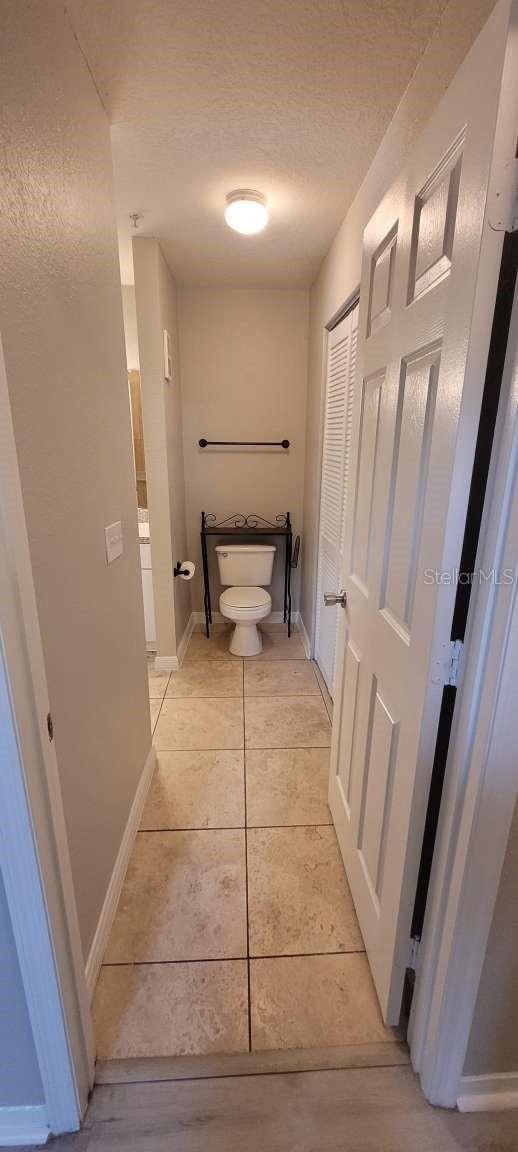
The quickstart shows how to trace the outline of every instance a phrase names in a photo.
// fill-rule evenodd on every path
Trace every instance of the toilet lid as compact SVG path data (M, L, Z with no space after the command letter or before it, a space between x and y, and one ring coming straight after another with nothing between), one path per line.
M271 603L271 599L269 593L264 589L260 587L238 587L226 588L220 598L220 603L235 608L251 608L264 607Z

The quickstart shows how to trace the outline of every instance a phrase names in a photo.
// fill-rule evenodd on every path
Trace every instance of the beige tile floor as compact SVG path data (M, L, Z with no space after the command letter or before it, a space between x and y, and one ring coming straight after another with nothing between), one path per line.
M142 819L95 995L93 1010L100 1058L181 1055L391 1041L397 1038L383 1026L327 802L330 735L330 703L315 667L306 660L300 637L275 626L264 627L262 655L244 662L228 653L228 628L219 626L209 641L199 630L192 636L182 670L169 676L149 671L150 706L158 766Z

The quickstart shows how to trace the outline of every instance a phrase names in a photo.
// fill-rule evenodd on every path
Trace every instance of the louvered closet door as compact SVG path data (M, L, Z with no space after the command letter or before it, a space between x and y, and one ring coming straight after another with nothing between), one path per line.
M339 608L323 608L323 592L336 590L339 583L342 559L341 555L346 494L347 490L349 449L358 323L358 306L355 306L329 334L327 364L324 433L322 465L317 592L316 643L316 658L331 696L334 690L335 651Z

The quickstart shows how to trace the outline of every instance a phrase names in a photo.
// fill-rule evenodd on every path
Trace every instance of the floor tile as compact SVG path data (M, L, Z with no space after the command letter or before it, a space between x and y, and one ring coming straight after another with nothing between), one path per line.
M247 966L245 960L187 964L129 965L102 968L95 994L93 1008L98 1058L105 1059L204 1054L246 1051L248 1047L248 1019Z
M344 955L312 956L251 960L251 993L252 1045L253 1050L291 1048L326 1047L396 1040L395 1032L384 1027L365 953Z
M311 953L363 950L363 943L334 829L328 826L257 829L248 829L248 896L250 951L251 956L272 956Z
M237 830L211 831L139 832L136 839L118 909L105 956L105 963L185 960L246 956L246 879L244 833Z
M213 625L209 639L203 632L196 632L192 635L187 648L184 665L196 660L217 660L226 659L241 664L241 657L237 657L230 653L229 648L232 626L225 626L219 629Z
M270 661L264 660L257 662L253 658L244 660L244 696L258 696L321 695L317 679L311 663L307 661L297 660L284 660Z
M259 626L262 632L269 632L287 635L287 625L282 622L267 619L260 622ZM216 634L225 632L229 633L233 627L232 623L227 620L217 620L210 627L211 634ZM199 622L194 626L193 633L205 633L205 622ZM296 624L292 624L292 634L298 634L298 628Z
M248 749L246 756L247 822L249 826L313 824L331 824L331 817L327 802L329 769L329 749Z
M306 660L306 654L299 634L295 632L288 638L285 624L280 632L276 630L270 631L263 624L260 628L263 644L261 653L252 659L258 662L264 660Z
M141 829L210 828L242 827L244 823L244 754L242 750L224 750L220 751L157 752L158 765L148 797L141 825Z
M249 697L245 699L245 727L247 748L260 748L329 747L331 742L331 727L321 695L285 698L279 697Z
M239 697L243 696L243 669L241 660L203 660L199 659L185 664L178 672L172 673L166 693L166 698Z
M150 713L151 729L153 733L159 715L162 703L162 700L151 699L149 702L150 709Z
M261 631L273 634L277 634L287 637L287 624L281 621L273 621L268 618L265 620L261 621L259 626ZM297 624L292 623L292 635L300 635Z
M224 632L224 631L229 632L231 627L230 622L226 621L215 621L210 627L211 636L212 635ZM197 622L193 629L193 634L205 633L205 622Z
M243 703L241 699L209 699L164 699L154 738L155 747L160 750L173 750L234 749L243 748Z
M148 679L149 695L150 699L162 699L166 690L170 676L170 672L156 672L148 661Z

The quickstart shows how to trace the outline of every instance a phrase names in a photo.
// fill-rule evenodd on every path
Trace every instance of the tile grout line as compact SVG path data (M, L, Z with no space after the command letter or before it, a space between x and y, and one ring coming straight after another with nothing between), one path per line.
M212 700L234 700L243 699L241 695L234 692L230 693L222 693L215 695L213 693L199 694L194 693L181 695L173 695L165 696L168 702L190 701L211 699ZM309 698L316 699L322 696L320 687L318 691L310 692L306 690L303 692L287 691L272 697L271 693L251 692L247 692L244 699L251 699L256 700L267 699L276 699L280 697L287 699ZM159 700L156 696L154 699Z
M155 722L151 729L152 741L160 717L163 705L165 700L165 696L170 679L171 674L170 672L169 676L164 694L160 702L160 706L156 718ZM151 703L151 697L150 700Z
M244 826L240 825L216 826L193 826L150 828L141 827L136 831L139 833L145 832L146 833L157 834L163 832L173 833L178 832L202 832L225 831L239 831L243 830ZM249 830L286 830L294 828L324 828L333 827L332 821L325 822L311 822L292 824L245 825Z
M245 706L245 667L243 659L242 668L242 676L243 698L242 708L243 724L243 777L244 799L244 828L245 850L245 882L246 904L246 929L247 951L247 987L248 1009L248 1051L252 1052L251 991L250 968L250 940L249 907L248 862L248 839L247 816L247 789L246 766L246 729Z
M325 750L330 748L331 744L296 744L284 745L277 744L273 745L250 745L248 751L278 751L319 750ZM155 746L157 752L163 752L174 753L179 752L184 753L230 751L243 751L243 744L228 747L224 746L220 747L184 748L171 748ZM290 697L278 697L277 700L286 699L293 699Z
M366 948L361 949L348 949L343 951L303 952L290 953L262 954L248 956L234 956L206 957L160 960L125 960L104 962L102 967L128 967L151 966L162 966L186 964L190 965L212 963L232 963L246 961L254 961L316 958L322 958L328 956L337 956L366 955Z
M377 1063L369 1063L349 1066L341 1064L330 1066L326 1064L305 1068L301 1067L271 1070L269 1069L238 1072L209 1072L205 1074L187 1076L181 1075L157 1077L150 1079L142 1079L101 1080L95 1083L96 1093L101 1089L132 1086L144 1084L185 1083L190 1084L208 1080L244 1079L258 1077L300 1076L322 1072L344 1071L351 1072L363 1072L391 1068L409 1068L409 1060L402 1057L402 1060ZM259 1057L270 1055L273 1049L258 1049L254 1051ZM396 1038L373 1043L389 1045L402 1042ZM172 1056L158 1059L183 1060L183 1056ZM110 1063L112 1058L103 1058L98 1062L102 1065ZM246 1053L237 1051L233 1053L224 1053L219 1055L246 1055ZM352 1042L350 1046L361 1048L364 1042ZM194 1059L209 1060L212 1056L195 1056ZM286 1053L298 1051L295 1049L281 1049ZM96 1123L109 1124L109 1120L101 1120ZM83 1122L83 1128L88 1129L88 1124ZM311 1048L303 1051L312 1052Z

